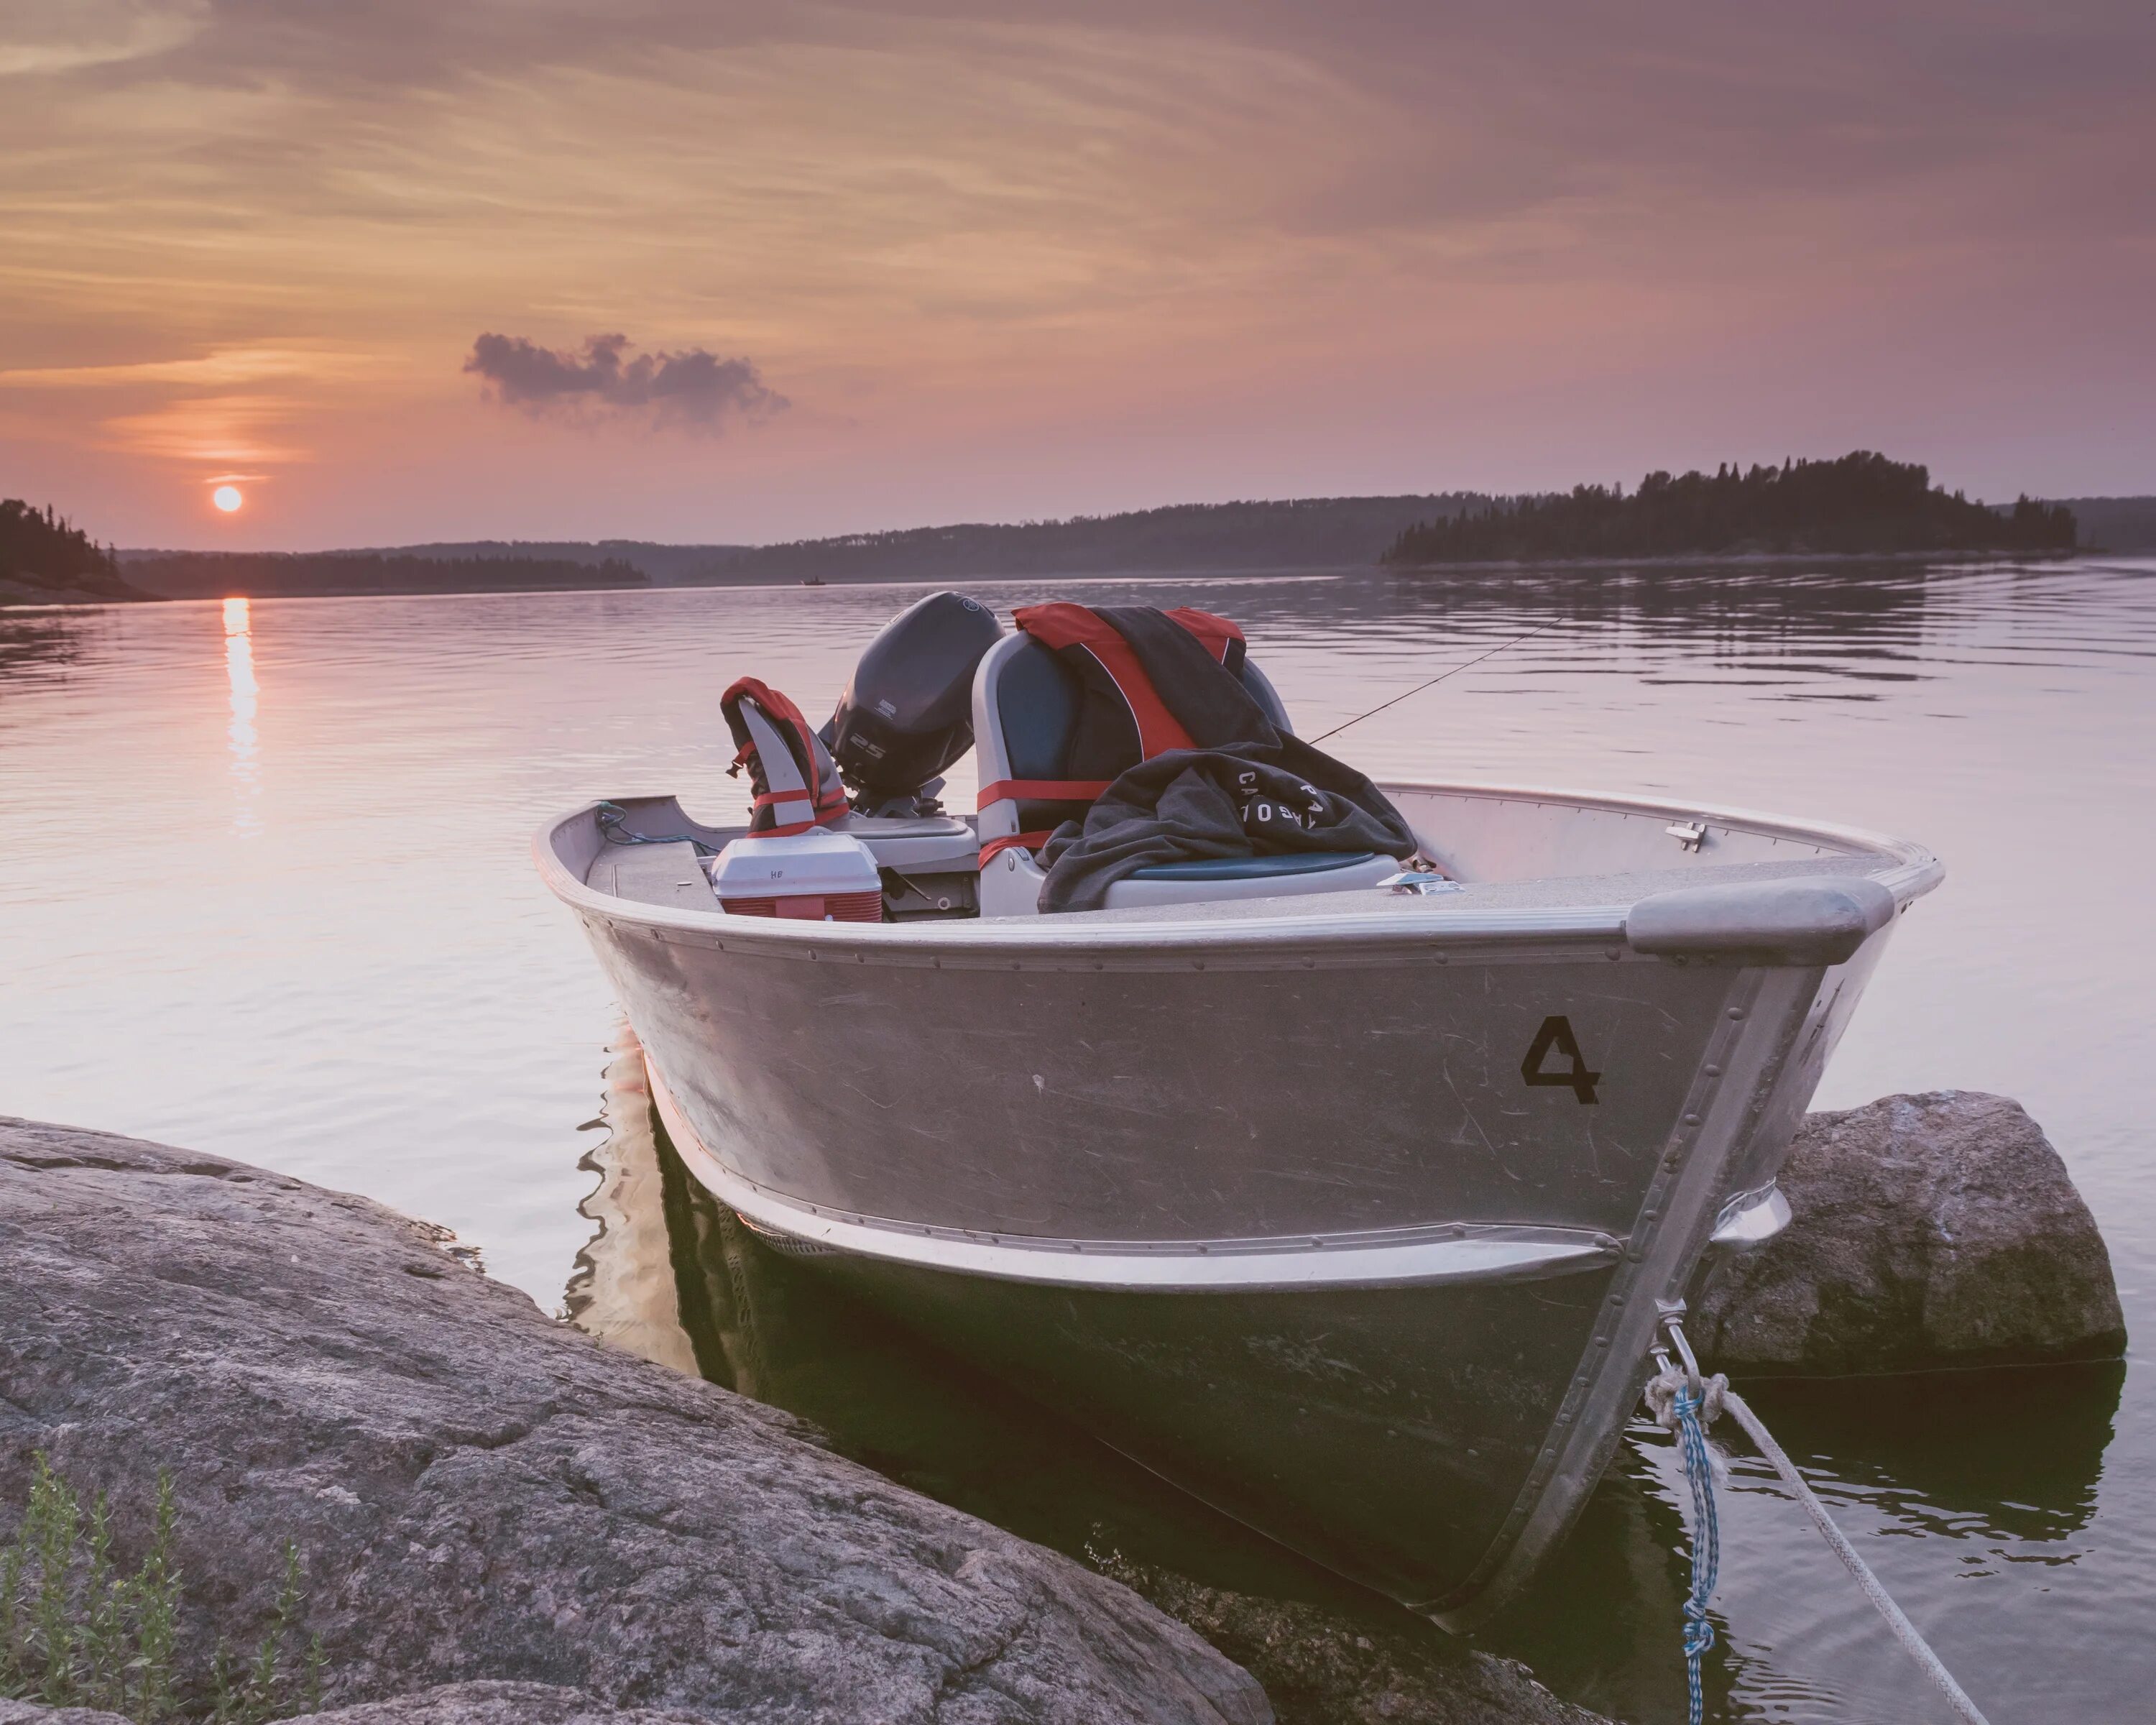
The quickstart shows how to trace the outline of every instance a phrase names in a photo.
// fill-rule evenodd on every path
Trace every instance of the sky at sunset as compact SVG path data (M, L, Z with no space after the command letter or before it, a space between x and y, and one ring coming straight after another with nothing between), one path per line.
M1014 519L1228 498L1566 485L1704 464L1881 448L1979 496L2156 491L2156 16L2148 1L1442 4L1442 0L733 6L706 0L0 0L0 494L48 501L119 544L298 548L485 536L759 541L961 519Z

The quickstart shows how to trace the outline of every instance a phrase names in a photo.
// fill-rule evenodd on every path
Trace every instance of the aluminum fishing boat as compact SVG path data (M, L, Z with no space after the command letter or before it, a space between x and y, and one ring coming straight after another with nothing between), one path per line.
M1116 886L1103 911L1042 915L1039 860L1009 836L1024 814L995 796L975 815L850 813L824 824L874 855L886 908L880 922L730 912L716 896L709 860L747 829L701 824L664 795L593 804L545 824L535 848L547 884L579 917L645 1049L656 1106L690 1169L750 1227L1019 1383L1209 1503L1454 1628L1471 1627L1515 1593L1562 1538L1612 1452L1644 1378L1660 1301L1683 1296L1710 1252L1763 1242L1789 1219L1774 1178L1795 1127L1899 916L1943 872L1921 847L1846 829L1678 803L1481 784L1385 784L1420 845L1419 860L1174 864ZM970 732L990 788L1057 778L1055 670L1035 643L1001 639L970 679Z

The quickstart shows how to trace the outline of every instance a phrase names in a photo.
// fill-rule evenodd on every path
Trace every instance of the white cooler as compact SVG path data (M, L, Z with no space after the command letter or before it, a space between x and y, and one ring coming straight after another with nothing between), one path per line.
M881 922L883 911L882 886L874 855L860 839L821 828L788 836L747 836L732 840L709 865L712 886L725 910L731 913L814 921Z

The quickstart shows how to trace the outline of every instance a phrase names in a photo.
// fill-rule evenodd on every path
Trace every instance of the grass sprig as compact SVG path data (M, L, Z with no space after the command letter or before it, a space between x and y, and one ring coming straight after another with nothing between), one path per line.
M0 1696L104 1709L147 1725L196 1717L225 1725L259 1725L320 1707L324 1665L320 1635L297 1645L305 1599L303 1558L295 1541L285 1542L283 1579L269 1625L244 1669L236 1669L222 1640L197 1692L207 1691L207 1706L187 1707L175 1661L183 1580L174 1558L178 1513L172 1479L161 1472L147 1544L135 1571L122 1576L114 1563L112 1512L103 1491L94 1493L87 1507L42 1451L37 1453L28 1503L14 1540L0 1550Z

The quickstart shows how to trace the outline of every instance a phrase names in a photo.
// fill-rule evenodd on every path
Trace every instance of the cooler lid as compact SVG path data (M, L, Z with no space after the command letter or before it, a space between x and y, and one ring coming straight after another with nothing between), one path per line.
M712 886L719 898L750 898L808 895L823 896L880 890L875 856L863 842L845 834L818 829L788 836L745 836L729 842L710 865Z

